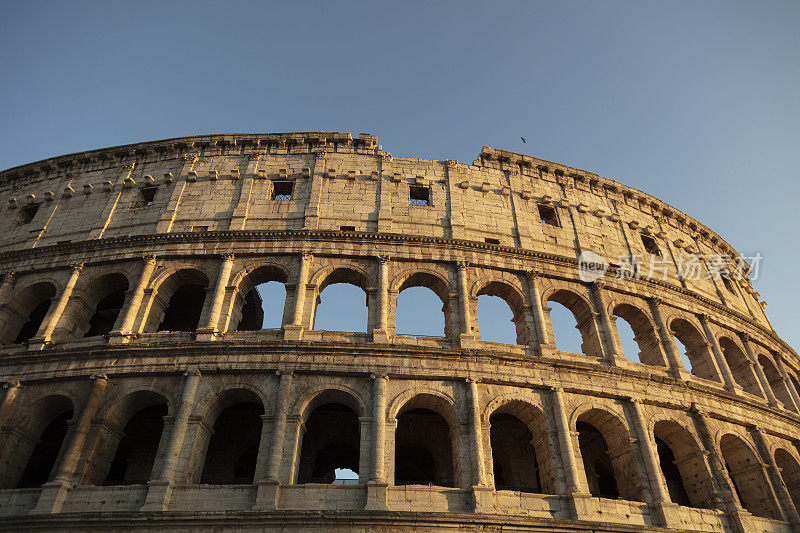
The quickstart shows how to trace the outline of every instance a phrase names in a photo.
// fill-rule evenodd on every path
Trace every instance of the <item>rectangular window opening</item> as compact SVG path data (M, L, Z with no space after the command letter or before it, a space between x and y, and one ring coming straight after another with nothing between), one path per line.
M541 222L556 227L560 227L558 216L556 209L552 206L543 204L538 204L538 210Z
M347 231L352 232L356 231L355 226L342 225L340 228L341 231Z
M644 246L647 252L653 255L660 257L662 256L661 252L654 238L647 235L642 234L641 238Z
M192 226L191 231L194 232L206 232L209 230L209 226Z
M153 186L145 187L140 189L140 205L145 206L150 206L153 204L155 196L157 191L157 187Z
M430 206L430 191L429 187L421 186L410 186L410 205L425 206Z
M500 244L500 240L495 238L487 238L489 237L485 238L485 242L489 244L493 244L498 245Z
M735 294L735 292L732 281L730 277L730 273L726 270L720 272L721 278L725 287L731 294Z
M18 218L18 225L24 225L30 223L33 219L38 211L39 207L39 204L33 204L35 205L30 205L21 209Z
M293 181L273 181L272 200L277 201L290 201L292 197L293 189Z

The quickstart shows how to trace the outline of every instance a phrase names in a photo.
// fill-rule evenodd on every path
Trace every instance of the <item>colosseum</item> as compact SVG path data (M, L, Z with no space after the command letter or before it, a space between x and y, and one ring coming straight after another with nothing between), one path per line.
M726 241L697 220L648 194L596 174L518 153L484 147L473 163L393 157L370 134L314 133L209 135L140 143L55 157L0 172L0 212L7 227L0 239L0 401L0 528L12 530L135 529L315 531L689 531L800 532L800 357L774 331L748 277L727 275L742 259ZM316 312L327 286L352 284L365 294L366 322L360 332L327 331L315 327ZM442 302L442 335L414 336L395 331L400 293L414 287L430 291ZM516 343L481 340L477 300L484 295L502 298L511 311ZM560 350L550 311L563 307L573 321L581 350ZM578 258L590 250L609 262L594 280L583 275ZM636 258L633 269L657 258L663 276L634 275L619 257ZM275 282L285 289L285 301L263 301L257 287ZM634 332L638 354L624 351L618 328L624 322ZM687 276L679 259L687 257L707 275ZM277 327L264 329L264 308L279 316ZM728 257L720 275L712 275L711 257ZM339 479L338 471L351 470L354 479Z

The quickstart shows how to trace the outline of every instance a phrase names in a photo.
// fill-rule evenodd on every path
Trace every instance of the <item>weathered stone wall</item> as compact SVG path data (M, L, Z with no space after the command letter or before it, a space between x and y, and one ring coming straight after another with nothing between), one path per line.
M800 521L800 436L799 357L773 332L749 281L678 277L680 253L737 255L725 241L695 220L645 193L584 171L486 146L473 164L391 157L371 135L313 133L192 137L105 149L52 159L0 172L0 213L9 224L0 238L3 277L0 283L0 376L5 383L0 408L0 511L6 527L66 527L75 520L98 527L138 527L138 520L174 527L358 528L498 527L503 524L529 530L590 527L617 531L668 528L702 531L790 531ZM318 331L313 328L319 293L337 281L363 288L369 305L366 333ZM413 285L431 288L443 302L446 328L440 339L395 334L397 295ZM252 287L266 281L280 281L287 288L280 330L236 331ZM516 345L480 340L476 299L484 293L502 297L515 315ZM618 256L648 256L642 235L655 239L668 274L664 280L616 278ZM556 350L547 303L563 303L573 314L583 339L583 354ZM576 257L590 249L613 263L606 277L591 284L580 281ZM530 453L528 478L517 487L496 488L495 469L524 460ZM614 322L618 316L632 324L642 363L625 360ZM531 441L504 444L489 420L495 413L520 423L510 435L531 435ZM309 479L329 479L329 465L350 465L360 478L356 484L303 483ZM140 434L160 426L147 411L166 414L158 444ZM693 370L684 369L673 335L687 346ZM52 421L71 411L68 429L59 437ZM150 470L148 483L106 481L140 477ZM544 222L540 205L556 215L555 225ZM272 197L291 183L290 198ZM305 511L329 511L313 520Z

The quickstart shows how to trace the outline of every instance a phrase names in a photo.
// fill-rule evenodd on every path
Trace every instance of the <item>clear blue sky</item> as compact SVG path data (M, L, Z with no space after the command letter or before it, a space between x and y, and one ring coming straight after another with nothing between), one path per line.
M399 155L472 162L482 145L523 152L590 170L654 194L708 224L742 252L761 252L765 258L757 289L769 303L767 311L781 337L800 349L798 263L800 109L800 2L659 2L631 1L449 3L243 2L3 2L0 6L0 42L3 81L0 85L0 169L73 151L176 136L219 132L342 131L375 133L386 150Z

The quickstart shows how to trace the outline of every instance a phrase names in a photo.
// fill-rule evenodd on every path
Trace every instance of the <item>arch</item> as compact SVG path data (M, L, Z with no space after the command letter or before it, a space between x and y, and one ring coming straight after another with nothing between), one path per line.
M161 276L158 284L152 284L157 288L153 290L152 301L147 318L144 323L142 330L146 332L161 331L192 331L196 329L206 300L206 293L209 287L209 278L207 274L200 270L193 268L185 268L173 272L167 276Z
M491 281L481 287L476 293L476 297L485 296L493 296L502 299L508 306L512 313L511 322L514 324L516 344L522 345L526 345L530 343L530 334L525 313L525 298L519 290L508 283L503 281ZM478 316L478 324L480 332L480 316Z
M365 298L366 316L364 322L364 332L367 331L369 312L369 303L368 277L362 271L349 267L339 267L329 271L327 273L319 284L317 290L317 294L312 315L312 329L317 329L316 324L317 314L319 306L322 302L322 293L328 287L335 284L342 284L353 285L359 288L364 292ZM341 308L338 313L342 313Z
M582 340L581 350L583 354L599 358L603 356L603 351L595 321L596 314L588 301L576 293L566 289L555 289L545 293L544 309L548 311L548 321L550 308L547 303L554 302L564 306L573 315ZM550 327L553 337L556 337L551 322Z
M362 410L359 399L342 389L327 389L316 394L305 402L302 417L304 421L303 430L299 445L300 453L298 462L296 479L298 484L309 483L334 483L337 479L337 470L346 469L360 475L361 452L360 448L361 432L359 417Z
M751 513L757 516L780 520L782 516L759 458L743 439L731 433L727 433L720 438L719 445L720 451L727 470L742 506Z
M782 480L787 489L796 508L800 510L800 464L790 453L780 448L775 451L774 458Z
M262 424L262 417L264 413L264 406L259 395L246 388L232 388L224 391L217 395L214 402L207 406L207 422L214 420L210 434L204 434L199 446L205 450L203 464L199 476L199 483L218 485L237 484L252 484L254 480L257 456L261 444Z
M505 398L503 402L494 406L489 415L492 467L495 489L500 490L510 490L548 494L556 494L555 481L556 477L552 451L549 438L547 419L540 408L521 400Z
M51 479L57 467L68 431L68 425L75 411L75 403L65 395L57 394L43 397L35 401L20 412L12 426L17 430L7 434L0 453L0 464L2 468L0 475L0 488L19 488L38 487Z
M746 392L757 396L764 397L759 385L750 361L737 343L728 337L723 336L719 338L719 344L725 359L737 384L741 386Z
M770 359L762 353L758 357L758 363L762 368L768 383L767 385L771 388L776 398L782 403L786 409L796 411L792 399L784 381L779 371Z
M442 332L445 337L452 337L452 325L450 305L450 294L449 283L440 277L438 274L426 271L418 271L416 272L407 272L402 279L396 280L397 286L397 302L395 306L395 324L402 307L400 301L402 292L407 289L419 287L427 289L431 291L438 297L442 304L441 312L443 315L443 321Z
M612 315L627 322L634 334L634 340L638 346L639 352L636 356L640 362L647 365L665 367L666 363L662 354L661 344L653 324L648 314L637 307L627 303L620 303L613 307ZM624 354L627 356L634 354Z
M277 282L285 286L289 279L288 271L281 265L272 262L259 264L256 268L250 267L235 276L231 285L236 288L232 296L231 308L226 323L222 325L224 330L231 329L242 331L262 330L263 320L268 308L275 310L275 315L280 314L282 324L286 321L284 316L286 299L282 302L264 302L257 288L271 282Z
M128 393L109 404L97 417L104 422L96 428L91 447L92 453L82 479L83 483L93 485L111 485L144 484L149 480L163 433L163 417L169 413L168 400L161 394L148 390L139 390Z
M9 299L0 313L0 344L21 344L26 343L37 334L46 316L57 293L57 286L48 280L31 284L20 290Z
M698 508L711 509L716 506L716 493L711 476L707 468L703 451L692 433L676 421L663 419L656 422L653 427L652 431L656 444L661 471L671 499L674 503Z
M301 396L295 403L292 411L298 413L305 422L312 411L318 407L327 403L332 403L341 404L348 407L360 417L365 415L366 409L365 404L358 391L345 385L340 384L312 391Z
M691 367L690 373L695 376L720 383L721 380L711 354L708 341L690 321L684 318L674 318L669 323L668 328L670 332L685 348L685 357L689 360Z
M638 467L638 462L631 443L630 434L627 427L620 418L610 412L597 408L590 408L577 416L574 427L578 434L579 449L591 494L596 497L611 498L619 498L631 501L644 501L643 488Z
M64 312L54 333L54 337L60 336L76 338L106 335L113 329L118 319L124 303L129 286L129 279L124 273L115 272L98 276L85 283L77 296L72 298Z
M419 393L403 401L397 410L394 449L395 453L394 470L395 485L421 484L431 484L448 487L458 487L461 483L460 463L459 426L455 423L456 417L453 404L441 395L426 393Z

